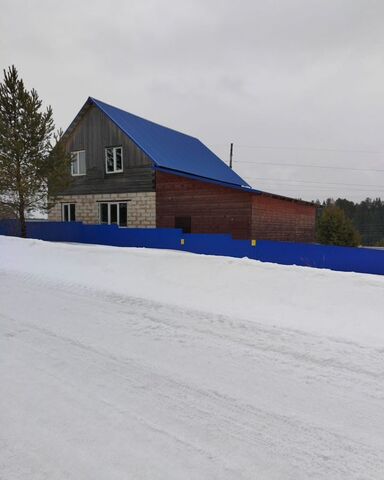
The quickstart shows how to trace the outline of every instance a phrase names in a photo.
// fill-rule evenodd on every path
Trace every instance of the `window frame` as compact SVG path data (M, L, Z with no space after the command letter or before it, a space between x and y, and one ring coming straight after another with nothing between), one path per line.
M124 171L123 160L123 147L124 146L121 145L117 146L113 146L105 147L105 173L108 174L121 173ZM108 150L112 150L113 160L113 171L108 171L108 165L107 163L108 159L107 154ZM117 155L116 157L116 152L119 148L121 151L121 169L116 169L116 161Z
M106 225L116 225L120 228L124 228L128 227L128 201L122 201L116 200L118 201L107 201L105 202L103 201L99 203L99 224ZM120 225L120 205L121 205L124 204L126 209L126 216L125 225ZM116 204L117 208L117 222L115 223L111 223L111 206ZM102 205L107 205L107 218L108 216L107 222L102 222Z
M82 150L71 151L71 157L76 156L76 157L75 161L72 157L71 168L71 176L82 176L86 175L86 169L87 171L86 164L86 150L84 149ZM85 169L84 173L74 173L73 165L76 163L77 165L77 171L80 172L80 153L84 153L84 165Z
M62 221L65 222L75 222L76 220L76 203L74 202L65 202L67 203L62 203L61 206ZM66 206L68 209L68 220L65 220L65 210ZM71 217L73 217L71 209L71 206L73 206L74 210L74 218Z

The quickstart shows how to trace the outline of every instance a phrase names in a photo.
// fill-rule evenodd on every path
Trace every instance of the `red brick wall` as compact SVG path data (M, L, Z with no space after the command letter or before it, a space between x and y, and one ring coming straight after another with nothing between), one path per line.
M254 195L252 199L252 226L251 228L252 238L259 239L266 239L280 241L315 242L315 225L316 207L267 195Z
M313 206L265 195L257 195L239 190L161 172L156 172L156 226L163 228L175 228L175 216L191 216L192 233L231 233L235 239L265 239L285 241L313 242L315 238L315 207Z
M164 228L175 228L175 216L191 216L192 233L231 233L234 238L245 239L250 239L251 217L251 194L243 191L209 183L203 182L161 172L156 172L156 226Z

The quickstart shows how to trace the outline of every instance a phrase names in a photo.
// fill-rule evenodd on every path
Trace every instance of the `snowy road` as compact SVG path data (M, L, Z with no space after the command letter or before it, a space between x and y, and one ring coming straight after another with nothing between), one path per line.
M69 264L78 246L63 248L53 245L15 242L21 259L24 249L46 272L33 270L24 262L10 262L8 254L15 255L14 246L8 238L2 245L0 260L0 480L39 479L101 479L333 479L384 479L384 345L380 339L370 342L327 335L310 328L295 328L285 325L283 316L289 311L281 306L282 322L274 324L249 311L247 315L217 314L196 304L195 308L175 302L153 300L153 295L131 296L128 291L98 288L78 279L75 262L71 265L74 281L63 280L57 270L64 263ZM384 283L378 277L358 276L368 299L372 293L383 296ZM312 269L292 269L292 276L304 276L306 283L311 282ZM117 249L99 249L90 252L106 261ZM98 265L100 278L109 279L105 261ZM357 278L344 273L344 284L353 284ZM220 260L207 257L204 262L214 268ZM156 261L147 274L157 278ZM54 255L43 268L48 254L44 249L53 250ZM277 296L276 304L270 306L272 316L281 301ZM233 269L244 268L243 264L230 261ZM187 261L199 262L198 257L190 255ZM256 263L248 268L265 270ZM170 254L156 252L156 259ZM326 272L331 281L337 274ZM328 306L330 319L334 307ZM182 255L175 254L182 264ZM271 266L276 275L280 270ZM379 321L383 311L377 311Z

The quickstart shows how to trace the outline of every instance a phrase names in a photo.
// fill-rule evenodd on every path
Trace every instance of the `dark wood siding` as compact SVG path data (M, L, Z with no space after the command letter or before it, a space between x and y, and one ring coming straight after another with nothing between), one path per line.
M175 228L175 222L178 217L191 217L191 233L230 233L235 238L245 239L250 238L251 218L251 194L236 189L228 188L213 184L198 181L179 176L156 172L156 207L157 227L168 228Z
M92 194L109 193L142 192L155 190L152 162L108 117L95 106L90 106L66 140L66 147L69 152L80 150L86 150L86 175L74 177L71 187L63 193L68 194ZM105 169L105 148L111 146L119 146L123 146L123 172L106 174Z

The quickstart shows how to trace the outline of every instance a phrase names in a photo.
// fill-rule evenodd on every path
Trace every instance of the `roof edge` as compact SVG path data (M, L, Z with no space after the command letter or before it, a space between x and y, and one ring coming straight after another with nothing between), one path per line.
M196 175L182 171L172 169L160 166L154 166L154 170L159 171L170 174L184 177L199 181L220 185L229 188L240 190L249 193L262 194L263 192L244 185L243 186L235 184L224 182L206 177Z
M200 142L199 138L184 132L175 129L146 118L128 111L114 105L109 104L103 101L90 96L88 100L94 104L103 111L104 111L101 104L107 105L107 106L128 114L141 120L143 120L154 125L185 136L191 138Z
M107 116L110 121L122 132L140 149L146 154L155 165L158 165L156 161L146 150L142 145L138 142L129 134L124 130L121 127L102 107L97 99L93 98L94 97L89 97L87 101L94 105ZM101 102L100 103L105 103L103 102L99 101ZM118 107L114 107L112 108L116 108Z
M297 203L309 206L313 206L316 207L316 205L314 201L307 201L300 199L272 193L263 191L260 191L261 194L267 196L287 201L289 201L293 203Z
M170 169L165 167L155 166L154 170L195 180L218 185L229 188L240 190L246 193L251 193L251 194L268 196L274 198L295 203L316 207L316 203L312 202L290 197L255 189L251 187L241 186L234 184L227 183L205 177L199 176L181 171Z
M93 101L92 97L88 97L88 98L76 115L70 124L64 132L64 133L62 137L63 139L69 136L71 133L75 128L90 106L92 105Z

